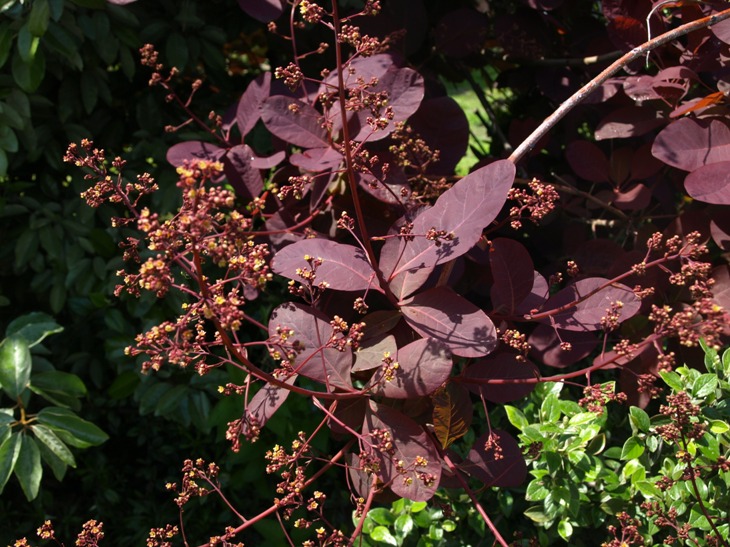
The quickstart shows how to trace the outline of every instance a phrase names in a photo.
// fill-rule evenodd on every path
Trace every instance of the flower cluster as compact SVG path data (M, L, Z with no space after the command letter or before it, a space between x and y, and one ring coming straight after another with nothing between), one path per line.
M613 384L607 383L605 384L597 384L586 386L583 392L584 397L579 400L578 404L589 412L593 412L597 414L603 414L605 406L612 401L622 403L626 401L626 395L620 392L616 393Z
M513 229L518 229L522 227L522 218L529 218L533 223L537 224L555 208L556 204L559 199L559 195L554 186L542 182L537 179L534 179L528 183L528 189L515 187L511 188L508 193L508 199L515 201L518 204L510 209L510 224Z

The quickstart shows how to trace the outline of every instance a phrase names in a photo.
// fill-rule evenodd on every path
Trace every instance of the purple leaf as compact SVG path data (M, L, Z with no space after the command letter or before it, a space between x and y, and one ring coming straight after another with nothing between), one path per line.
M367 260L366 255L360 248L324 239L304 239L286 247L276 253L271 265L273 271L289 279L301 282L302 278L297 273L298 269L313 269L305 257L322 258L322 263L316 269L315 285L325 281L330 289L346 291L358 291L370 288L380 290L375 273Z
M730 216L727 215L726 211L717 211L712 216L710 226L710 230L712 238L721 250L730 250Z
M709 119L697 120L690 118L682 118L670 124L657 135L652 148L652 155L669 165L687 171L693 171L705 165L719 162L730 161L730 128L722 121L718 119Z
M247 404L242 424L242 434L247 438L251 436L256 437L258 429L262 428L286 400L291 391L288 389L267 383L255 394ZM297 375L295 374L285 379L286 384L292 385L296 379Z
M219 147L203 141L188 141L173 145L168 150L166 157L168 162L176 167L180 167L186 162L198 160L218 161L225 152L225 149Z
M368 89L368 93L379 93L384 92L388 93L388 104L393 110L394 117L385 129L374 131L367 122L367 118L374 116L369 109L359 110L353 120L357 120L359 128L351 132L351 138L358 141L366 140L371 141L381 140L390 134L395 128L395 123L405 121L416 112L424 96L424 81L422 76L414 70L409 68L398 68L392 65L379 79L378 84L372 88Z
M481 237L482 230L492 222L502 208L514 180L515 165L505 159L488 165L468 175L440 196L433 207L427 209L414 220L412 233L416 236L409 242L404 238L392 238L387 240L381 252L380 265L387 280L392 283L392 290L403 299L416 290L425 280L422 275L424 270L453 259L469 251ZM440 242L438 246L424 236L432 228L453 234L453 240ZM415 270L420 283L410 283L405 279L411 270Z
M266 72L250 82L238 103L236 113L236 122L242 138L246 136L253 128L261 116L261 107L264 101L270 95L271 79L271 72Z
M517 442L511 435L504 431L495 429L491 431L491 435L501 449L501 458L496 458L494 450L486 450L485 445L489 440L490 434L486 433L477 439L469 453L466 461L460 465L462 469L484 483L488 487L500 487L507 488L520 486L527 476L527 467Z
M423 428L411 419L400 412L388 406L371 402L364 422L363 433L368 434L379 431L391 436L392 450L371 449L372 454L380 463L379 474L384 482L389 484L392 491L398 496L415 501L427 501L433 496L440 480L441 470L441 460L437 449ZM377 444L376 440L372 439L373 444Z
M290 163L298 168L314 173L337 169L343 160L342 154L328 146L327 147L311 148L300 153L293 154L290 158Z
M233 186L239 196L249 199L259 195L263 189L263 181L259 170L253 167L252 163L253 157L253 152L248 145L243 144L235 146L225 152L222 158L225 173L229 183Z
M491 299L495 309L509 314L514 313L518 306L531 292L534 282L534 269L533 262L527 249L517 241L504 238L498 238L492 241L489 257L494 283L490 290Z
M347 347L343 352L331 347L324 347L330 342L334 331L325 315L311 307L296 303L285 303L276 308L271 314L268 326L269 335L272 339L272 344L284 357L293 352L297 355L290 361L294 372L325 384L330 392L334 387L351 389L350 371L352 364L352 353ZM287 340L280 340L283 333Z
M666 123L665 114L661 111L651 107L637 106L633 105L611 111L606 117L602 119L597 128L594 135L596 140L602 140L616 138L625 138L641 136Z
M451 355L446 346L440 342L432 339L422 338L411 343L399 349L397 355L393 354L399 366L391 372L393 378L389 379L382 374L376 372L373 378L376 382L372 387L372 394L397 399L405 399L429 395L435 391L445 383L449 376L453 365Z
M341 434L350 435L351 433L347 428L357 431L362 425L368 405L368 399L364 397L357 397L359 398L340 400L335 402L330 406L330 410L337 420L343 423L339 423L334 419L328 418L328 425L333 432Z
M531 349L531 356L546 365L557 368L563 368L577 362L591 354L598 344L598 339L594 332L583 332L563 330L556 334L556 329L544 324L540 324L533 330L528 339ZM560 348L561 342L571 343L571 349L567 351Z
M254 168L259 169L268 169L274 167L283 161L286 155L284 151L279 151L267 157L259 157L255 155L252 155L251 160L251 164Z
M621 284L615 283L586 298L587 295L610 281L604 278L592 277L579 280L573 284L566 287L553 296L549 298L542 313L566 306L576 301L581 300L577 305L568 307L547 317L539 318L540 322L563 329L578 331L594 331L602 328L601 321L608 313L612 303L621 302L622 306L620 310L619 323L627 320L639 311L641 304L641 300L635 296L632 290Z
M361 371L370 370L383 366L383 359L388 356L396 357L398 349L395 339L392 335L383 335L376 338L371 339L364 343L362 343L355 353L355 363L352 369L353 373Z
M521 314L529 314L533 310L542 308L549 296L549 288L547 280L540 274L536 270L533 273L533 285L531 290L527 297L522 301L516 309L517 312Z
M723 205L730 205L730 161L720 161L715 163L711 163L700 167L691 172L685 179L684 184L688 194L693 198L701 202Z
M434 50L440 54L450 57L460 59L477 52L482 48L485 41L489 26L487 17L472 8L461 8L449 12L439 20L434 32Z
M646 208L649 204L651 200L651 191L645 184L638 183L623 191L615 191L613 203L619 209L623 210L634 211Z
M289 143L306 148L329 147L326 130L322 126L322 115L311 106L297 99L280 95L267 98L263 103L261 109L261 117L268 130L276 136Z
M445 344L454 354L465 357L478 357L486 355L493 351L497 343L496 330L491 320L482 310L447 287L437 287L415 295L403 303L401 310L408 325L422 336L433 338Z
M369 173L356 173L356 177L359 185L363 190L380 201L390 204L401 204L408 200L411 193L411 188L407 177L400 166L391 162L389 165L389 169L386 174L382 174L382 164L373 167ZM391 154L378 152L378 157L384 162L389 162L393 159Z
M464 374L464 382L472 393L481 394L486 400L501 404L523 398L534 390L535 384L529 383L502 383L503 380L528 379L537 377L538 373L536 367L528 361L518 360L516 355L509 353L501 353L477 361L468 366ZM493 383L485 383L485 381L495 380Z
M267 23L276 19L283 13L284 4L284 0L238 0L239 5L242 10L250 16L264 23Z
M572 141L566 148L565 154L568 162L575 173L581 178L588 181L599 183L608 181L608 174L609 170L608 161L605 155L601 149L593 143L586 141Z
M408 123L426 142L432 148L440 152L438 161L428 166L429 173L444 175L451 175L458 163L467 151L469 138L469 125L466 115L457 102L450 97L438 97L424 100L415 114L408 119Z

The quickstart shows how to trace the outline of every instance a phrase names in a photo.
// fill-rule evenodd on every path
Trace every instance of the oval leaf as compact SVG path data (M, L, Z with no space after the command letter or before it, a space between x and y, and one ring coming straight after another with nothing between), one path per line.
M382 249L380 260L381 269L396 295L403 298L414 292L426 280L420 274L418 283L409 283L405 278L410 271L419 274L423 270L453 259L469 251L481 237L482 231L498 214L506 200L507 194L513 183L515 174L515 165L505 159L488 165L468 175L440 196L434 206L424 211L413 222L413 239L409 240L400 237L388 239ZM452 241L430 241L424 236L433 228L453 235Z
M326 130L322 126L322 115L311 106L299 100L280 95L267 98L262 105L262 120L271 133L289 143L306 148L328 147L329 143Z
M169 148L166 157L167 161L175 167L180 167L186 162L190 162L198 160L218 161L225 152L225 149L203 141L189 141L176 144Z
M545 305L546 310L557 310L551 315L538 319L543 323L562 329L578 331L593 331L601 329L602 318L606 315L613 303L621 302L622 306L620 310L619 321L622 322L636 314L640 310L641 302L628 287L618 283L614 283L590 296L586 296L608 283L608 279L593 277L583 279L563 289L549 299ZM571 304L577 302L576 306Z
M266 384L253 396L246 406L246 409L242 426L242 434L246 437L256 437L259 429L263 427L286 400L291 390L270 384ZM292 385L296 379L296 375L292 375L284 381L288 384Z
M294 372L323 383L331 390L336 387L347 389L352 387L350 376L353 358L351 349L347 348L343 351L339 351L333 347L326 347L331 340L334 330L326 316L313 308L297 303L285 303L276 308L271 315L268 326L269 334L274 340L274 345L284 357L293 350L295 343L299 350L291 362ZM287 339L278 344L275 339L285 332Z
M415 501L427 501L433 496L440 480L441 470L441 460L437 449L421 426L405 415L388 406L371 402L364 422L363 433L367 435L377 430L389 433L393 449L381 451L373 448L371 453L380 463L379 474L383 482L389 483L391 489L396 495Z
M531 292L534 282L534 269L533 262L527 249L519 242L504 238L498 238L492 241L489 257L494 283L490 290L491 297L494 308L505 313L514 313L518 305L523 302Z
M392 370L392 378L389 379L380 373L376 373L373 378L376 382L372 388L372 393L390 398L403 399L429 395L444 384L450 375L453 365L451 355L446 346L442 343L432 339L422 338L407 345L398 350L397 355L398 368Z
M6 330L6 338L14 335L23 338L27 341L29 347L32 347L40 342L49 335L62 332L63 328L49 315L41 312L33 312L17 318L10 323Z
M671 166L687 171L694 171L704 165L720 162L730 161L730 128L722 121L716 118L707 120L698 120L690 118L682 118L672 123L662 130L657 136L652 147L652 154L661 161Z
M15 335L2 340L4 341L0 345L0 384L4 390L11 399L16 400L29 384L32 362L29 345L25 338Z
M273 271L289 279L302 282L302 277L297 274L297 270L311 270L312 266L304 257L320 258L322 262L316 269L316 277L314 281L314 286L323 281L327 283L328 288L345 291L358 291L373 288L383 292L378 285L374 270L370 265L364 252L360 248L323 239L305 239L287 246L277 252L271 263L271 267Z
M260 111L263 101L269 96L271 81L271 72L266 72L249 83L241 98L238 103L236 113L236 123L242 138L246 136L253 128L262 115Z
M730 161L721 161L699 167L689 174L686 178L684 184L688 194L693 198L701 202L723 205L730 205Z
M486 433L477 439L469 453L466 461L462 464L462 468L476 478L482 481L487 486L508 487L516 487L522 484L527 475L527 467L517 441L509 434L500 430L492 430L493 441L498 444L501 450L500 457L496 455L494 450L484 448L489 440L490 434Z
M491 353L497 345L496 330L491 320L482 310L447 287L437 287L418 294L403 303L401 311L408 324L423 337L435 339L443 343L456 355L464 357L479 357Z
M529 383L509 382L515 380L535 378L538 372L531 362L518 360L516 355L508 353L500 353L499 355L491 356L471 364L464 373L464 381L472 392L480 394L487 400L500 404L513 401L524 397L533 391L535 384Z

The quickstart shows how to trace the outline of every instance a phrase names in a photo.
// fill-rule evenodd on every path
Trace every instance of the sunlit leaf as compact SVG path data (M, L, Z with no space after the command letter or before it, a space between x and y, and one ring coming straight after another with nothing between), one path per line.
M432 421L434 426L434 432L443 449L447 448L454 442L465 435L468 431L471 423L473 413L471 400L467 391L464 387L453 383L449 383L432 395L433 409Z
M16 335L4 339L0 345L0 385L10 398L14 400L25 390L29 383L32 364L32 360L28 343L25 338Z

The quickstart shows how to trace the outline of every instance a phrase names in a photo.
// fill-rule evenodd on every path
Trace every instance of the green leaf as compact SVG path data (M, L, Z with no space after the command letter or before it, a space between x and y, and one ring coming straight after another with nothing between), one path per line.
M76 442L74 445L64 438L70 444L81 447L86 447L103 443L108 439L108 435L95 425L81 418L70 410L57 407L48 407L41 410L37 416L39 422L54 429L63 440L64 436L62 432L68 433Z
M0 149L0 176L6 176L7 174L8 161L7 154L3 149Z
M569 540L573 533L573 526L568 520L564 519L558 523L558 533L565 541L569 541Z
M46 445L39 443L38 446L41 454L41 458L51 469L54 476L58 481L62 481L69 467L55 455Z
M10 29L10 26L8 24L0 26L0 68L5 64L8 58L13 42L13 33Z
M14 472L19 481L26 498L30 501L37 497L43 472L40 456L40 452L38 446L33 438L23 435L20 452L14 470Z
M624 461L631 460L640 457L643 453L645 449L640 440L636 437L632 436L626 440L623 446L620 459Z
M723 352L722 359L722 363L723 375L725 379L730 379L730 347Z
M22 60L25 62L32 62L36 55L40 41L38 37L33 35L30 30L29 25L25 24L20 29L17 36L17 52Z
M2 493L3 489L12 473L17 461L20 451L22 442L21 433L14 433L0 445L0 493Z
M46 63L44 54L42 50L38 50L32 60L24 61L16 50L13 56L12 65L12 74L15 81L22 90L28 93L32 93L36 91L45 76Z
M663 496L662 491L651 482L647 480L634 481L633 485L645 498L650 499L661 499Z
M412 531L414 527L414 523L413 519L410 514L406 513L402 514L395 520L394 527L396 534L402 537L406 536Z
M16 336L12 336L3 340L0 346L0 384L6 393L15 401L25 389L29 383L32 361L29 347L25 339Z
M134 371L125 371L118 375L112 383L107 392L112 399L121 399L129 396L134 393L135 389L140 383L139 375Z
M698 398L705 398L716 390L718 383L718 377L714 374L703 374L694 381L692 388L692 394Z
M31 429L40 442L43 444L64 463L72 467L76 467L75 459L70 449L63 442L49 427L38 424L33 424Z
M659 373L662 378L666 384L676 392L682 391L685 389L682 381L680 376L676 372L672 371L660 371Z
M530 424L529 422L523 413L518 409L510 405L504 405L507 417L511 424L521 431Z
M710 432L716 435L720 434L725 433L730 430L730 426L727 422L720 420L712 420L710 424Z
M4 126L0 126L0 147L8 152L14 153L18 151L18 140L16 135L12 128L7 125L2 125ZM5 110L9 110L9 107L5 106Z
M389 509L380 507L372 509L368 512L368 517L374 521L379 524L388 526L394 524L396 520L396 517Z
M423 501L418 501L420 502L415 502L411 505L410 510L411 513L418 513L424 510L427 506L427 502Z
M28 20L28 24L30 31L34 36L39 37L44 35L47 29L50 17L50 8L47 0L34 0L32 6L31 12Z
M542 507L540 506L535 506L527 509L523 514L533 521L539 524L544 524L552 520L551 518L547 517Z
M6 434L11 430L10 424L15 421L14 413L13 409L8 408L6 409L0 409L0 443L2 443L5 439Z
M649 431L651 425L650 418L646 412L640 408L632 406L629 411L630 415L630 420L633 426L639 431L645 433Z
M377 526L372 530L371 534L371 538L376 541L388 544L389 545L397 546L398 544L397 540L385 526Z
M16 335L25 339L30 347L32 347L39 343L49 335L59 333L65 330L50 315L40 312L33 312L19 317L10 322L6 330L6 336Z
M704 363L707 371L712 373L716 372L720 363L720 358L717 351L712 347L708 346L705 340L701 338L700 342L700 346L704 352Z

